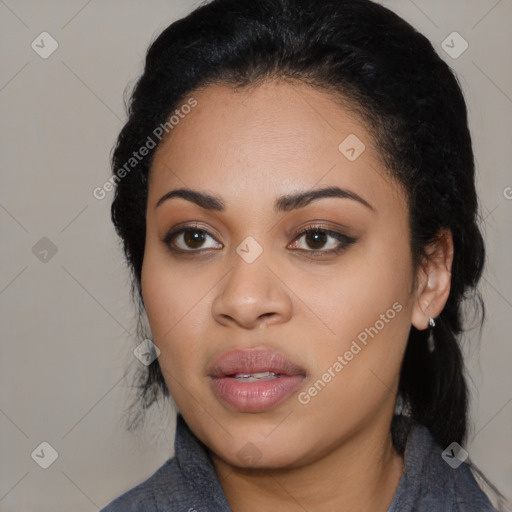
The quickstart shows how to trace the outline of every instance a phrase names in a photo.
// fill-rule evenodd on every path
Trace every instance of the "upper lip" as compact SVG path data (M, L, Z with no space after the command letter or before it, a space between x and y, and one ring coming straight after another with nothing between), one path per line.
M224 353L209 367L209 375L214 378L236 375L236 374L241 373L249 374L269 371L277 374L286 375L301 375L305 376L305 370L301 367L292 362L282 354L274 350L262 349L235 349Z

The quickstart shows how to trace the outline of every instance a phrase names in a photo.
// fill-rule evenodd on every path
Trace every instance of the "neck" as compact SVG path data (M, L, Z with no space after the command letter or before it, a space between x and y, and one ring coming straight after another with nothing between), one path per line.
M233 512L260 512L266 510L324 512L335 510L344 512L387 511L395 493L403 471L403 459L396 452L392 444L389 422L383 424L369 425L349 439L343 441L312 462L294 468L246 469L230 465L212 453L211 457L227 499Z

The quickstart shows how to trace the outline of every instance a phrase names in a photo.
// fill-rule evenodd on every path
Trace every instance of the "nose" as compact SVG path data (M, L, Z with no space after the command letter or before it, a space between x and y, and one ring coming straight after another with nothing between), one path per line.
M215 320L224 326L235 325L247 329L257 328L261 324L273 324L284 323L290 319L292 312L292 302L286 286L279 278L277 273L269 268L265 259L261 256L254 262L248 263L236 254L233 268L222 281L212 305L212 314Z

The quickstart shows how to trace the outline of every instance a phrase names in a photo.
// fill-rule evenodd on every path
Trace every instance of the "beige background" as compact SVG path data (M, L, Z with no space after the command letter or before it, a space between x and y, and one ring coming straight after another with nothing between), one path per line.
M1 165L0 221L2 232L0 283L1 320L0 403L0 512L94 511L151 474L172 454L174 421L168 409L153 410L148 425L136 435L124 431L123 414L130 399L129 380L123 378L124 369L141 363L133 357L133 311L129 298L128 278L109 217L111 193L100 202L91 193L109 177L109 154L124 120L123 90L138 77L148 43L173 20L188 13L198 2L182 0L123 1L75 0L70 1L0 0L0 31L2 65L0 73ZM469 455L504 493L512 498L512 412L511 333L512 303L512 234L512 176L510 165L512 122L512 78L510 62L512 5L511 0L391 0L383 2L427 35L443 57L457 70L469 105L478 169L478 184L489 256L481 291L487 303L488 317L480 346L476 345L477 330L465 342L472 383L473 398ZM60 46L48 59L42 59L30 45L42 31L50 33ZM440 43L455 30L470 44L457 60L446 55ZM46 470L39 467L30 455L45 440L58 452L58 459ZM58 249L54 256L41 241L38 258L31 249L44 236Z

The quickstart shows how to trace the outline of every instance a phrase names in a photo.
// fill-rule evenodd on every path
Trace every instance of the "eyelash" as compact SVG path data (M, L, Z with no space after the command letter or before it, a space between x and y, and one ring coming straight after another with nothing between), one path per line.
M357 239L326 228L319 225L312 225L294 234L293 243L296 243L302 237L311 233L323 233L339 241L340 245L335 248L326 250L322 249L293 249L297 251L307 252L314 257L321 257L327 255L338 254L342 252L357 241ZM190 249L186 250L173 247L172 242L177 236L188 232L198 232L203 233L211 237L218 243L212 235L207 230L194 226L187 226L173 230L166 235L163 241L173 253L183 254L185 255L205 251L212 250L212 248L202 249Z

